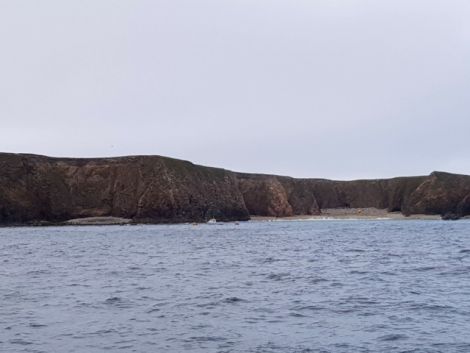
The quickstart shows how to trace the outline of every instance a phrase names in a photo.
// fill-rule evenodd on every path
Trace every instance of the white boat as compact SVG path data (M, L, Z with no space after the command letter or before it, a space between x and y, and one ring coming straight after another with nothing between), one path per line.
M217 222L215 218L212 218L208 221L206 222L209 224L216 224Z

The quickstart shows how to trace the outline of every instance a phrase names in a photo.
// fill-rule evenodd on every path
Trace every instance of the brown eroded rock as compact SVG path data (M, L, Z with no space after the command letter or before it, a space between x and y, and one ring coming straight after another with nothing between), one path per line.
M247 207L252 215L266 215L278 217L292 216L294 213L291 205L288 200L288 195L284 187L276 177L259 177L256 175L246 175L246 178L239 178L239 189Z
M405 177L386 179L346 181L337 181L322 179L298 179L282 176L236 173L222 169L199 166L186 161L157 156L142 156L86 159L70 158L55 158L33 155L2 153L0 157L0 224L51 222L61 222L71 219L91 217L115 217L140 222L202 222L214 218L221 221L248 220L250 215L274 217L320 214L322 209L374 208L401 212L405 215L420 214L439 215L452 219L470 215L470 176L436 172L429 176Z
M0 154L0 223L23 223L39 221L58 222L76 218L107 216L127 218L142 222L174 222L205 221L211 218L222 220L247 220L249 216L242 197L238 189L238 182L233 173L222 169L197 166L189 162L156 156L146 156L88 159L54 158L30 155Z
M453 174L441 172L434 172L429 176L412 192L406 205L406 214L437 214L441 215L452 214L454 219L469 214L469 210L467 206L467 197L470 193L470 176Z

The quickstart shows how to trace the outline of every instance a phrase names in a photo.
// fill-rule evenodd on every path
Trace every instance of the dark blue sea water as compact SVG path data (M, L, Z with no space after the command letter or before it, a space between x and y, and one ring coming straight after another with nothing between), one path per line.
M464 352L470 352L470 221L298 221L294 222L257 222L215 225L129 226L35 228L0 228L0 352L78 352L83 353L106 352Z

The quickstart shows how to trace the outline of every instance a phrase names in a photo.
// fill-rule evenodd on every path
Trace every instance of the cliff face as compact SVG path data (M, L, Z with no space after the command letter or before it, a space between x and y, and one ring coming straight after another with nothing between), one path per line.
M74 218L105 216L128 218L141 222L178 222L203 221L213 218L224 221L249 219L249 215L274 216L310 215L320 214L324 208L357 208L372 207L394 211L400 211L406 215L417 214L437 214L451 218L458 218L470 214L470 176L435 172L428 176L374 180L336 181L321 179L297 179L286 177L229 172L221 169L198 166L189 162L156 156L146 156L88 159L54 158L32 155L0 154L0 224L25 223L41 221L59 222Z
M452 174L440 172L433 172L430 176L406 177L388 179L345 181L335 181L320 179L296 179L284 177L244 174L237 174L240 190L244 198L247 210L254 215L284 216L318 214L325 208L363 208L372 207L392 211L401 211L404 215L421 214L439 215L450 218L459 218L470 214L470 176Z
M21 223L40 220L56 222L74 218L97 216L113 216L133 219L137 221L165 222L203 221L213 217L222 220L248 220L249 215L238 189L238 182L233 173L220 169L197 166L188 162L162 157L134 157L91 159L59 159L29 155L0 154L0 223Z
M257 215L287 216L298 215L321 214L321 209L330 208L360 208L371 207L393 211L401 211L409 215L408 208L411 196L418 186L425 181L427 177L414 177L374 180L336 181L321 179L298 179L283 177L243 174L237 174L241 191L250 214Z
M408 214L422 213L427 214L438 214L457 218L470 214L470 176L452 174L440 172L434 172L421 183L411 196L407 209Z

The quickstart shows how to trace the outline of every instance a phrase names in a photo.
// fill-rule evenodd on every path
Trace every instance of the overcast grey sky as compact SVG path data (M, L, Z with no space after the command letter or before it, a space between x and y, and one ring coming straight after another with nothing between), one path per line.
M160 154L239 171L274 173L301 177L368 178L431 173L434 169L470 174L470 0L444 0L341 0L88 0L72 1L0 0L0 151L37 153L58 156L109 156L139 154Z

